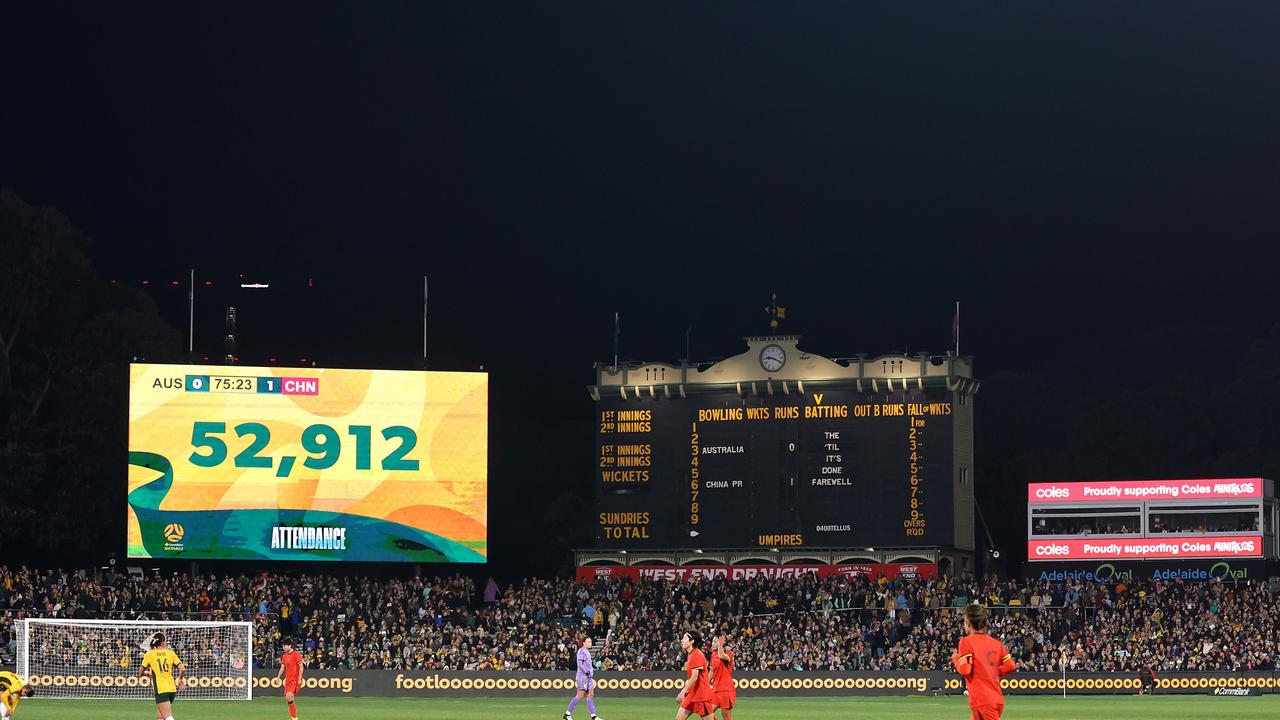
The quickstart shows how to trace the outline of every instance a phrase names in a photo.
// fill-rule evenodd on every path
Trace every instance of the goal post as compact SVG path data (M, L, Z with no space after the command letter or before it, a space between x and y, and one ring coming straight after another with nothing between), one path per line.
M80 699L150 699L154 694L150 679L139 675L141 662L152 637L158 632L166 634L167 645L186 666L186 689L179 693L179 699L252 700L253 626L251 622L86 620L50 618L28 618L17 622L17 672L38 687L41 698Z

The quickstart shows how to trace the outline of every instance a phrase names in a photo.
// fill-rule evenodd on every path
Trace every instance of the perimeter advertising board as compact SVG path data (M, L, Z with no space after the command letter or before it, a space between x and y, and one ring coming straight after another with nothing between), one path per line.
M536 671L323 670L307 669L301 688L307 697L352 697L561 698L573 695L573 673ZM952 671L839 671L765 672L734 672L740 706L749 707L754 697L888 696L959 695L965 690L963 680ZM1156 677L1156 694L1190 694L1228 696L1243 689L1272 694L1280 687L1280 678L1269 672L1166 672ZM602 671L596 675L597 688L611 697L660 697L670 699L685 681L680 672L624 672ZM1136 673L1069 673L1064 681L1069 695L1108 694L1137 694L1143 683ZM36 687L65 686L105 688L145 686L146 679L124 671L109 674L35 675L30 678ZM1019 672L1000 680L1005 695L1063 694L1064 677L1059 673ZM282 682L268 670L253 677L253 694L257 697L282 695ZM217 687L237 679L212 677L189 678L191 687ZM58 702L41 700L38 693L32 702Z
M1266 580L1265 562L1261 560L1210 560L1161 562L1151 561L1116 561L1099 562L1029 563L1023 565L1023 578L1057 582L1073 580L1108 583L1142 580L1174 580L1197 581L1217 580L1228 581Z
M576 577L581 583L605 579L650 580L682 582L723 579L734 581L749 581L813 575L822 578L835 576L898 579L932 579L938 576L937 563L908 563L888 564L867 563L832 565L784 565L682 566L652 565L648 566L578 566Z

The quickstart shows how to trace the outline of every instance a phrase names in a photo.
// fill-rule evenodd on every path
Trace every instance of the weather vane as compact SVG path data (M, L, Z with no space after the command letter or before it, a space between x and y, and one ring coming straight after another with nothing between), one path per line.
M765 311L770 318L769 324L772 334L776 334L779 321L785 319L786 308L778 305L776 292L771 294L771 304L765 307Z

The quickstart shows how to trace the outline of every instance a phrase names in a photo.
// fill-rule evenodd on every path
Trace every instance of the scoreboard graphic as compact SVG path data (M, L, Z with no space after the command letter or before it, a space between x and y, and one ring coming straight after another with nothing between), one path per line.
M948 544L951 534L951 401L942 393L900 391L872 398L856 392L826 390L785 398L748 398L723 394L671 400L605 401L598 405L598 541L609 547L756 547Z
M957 448L957 427L971 428L971 406L957 407L961 393L938 378L906 377L910 367L902 360L885 361L883 367L896 375L892 380L833 382L828 378L847 369L823 358L832 366L824 376L812 371L795 379L786 378L785 362L798 353L792 343L762 337L748 353L719 364L733 382L687 383L693 373L712 375L717 371L653 365L627 369L631 383L590 387L596 397L596 547L601 549L938 547L971 547L972 526L959 527L957 507L971 506L971 495L957 499L958 457L971 458L971 446ZM758 357L767 377L751 375ZM867 366L849 370L867 376Z
M487 374L467 373L295 368L224 367L134 364L130 370L128 557L151 558L435 562L485 562L487 551Z

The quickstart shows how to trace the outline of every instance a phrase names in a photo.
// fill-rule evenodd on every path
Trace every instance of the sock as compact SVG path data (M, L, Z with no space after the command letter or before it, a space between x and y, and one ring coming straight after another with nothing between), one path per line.
M288 703L290 718L297 718L296 705L294 701L289 701Z
M579 699L576 695L569 703L567 709L565 713L566 716L570 715L579 702Z
M587 698L587 703L590 715L594 718L596 715L596 710L595 706L594 699L590 697Z

